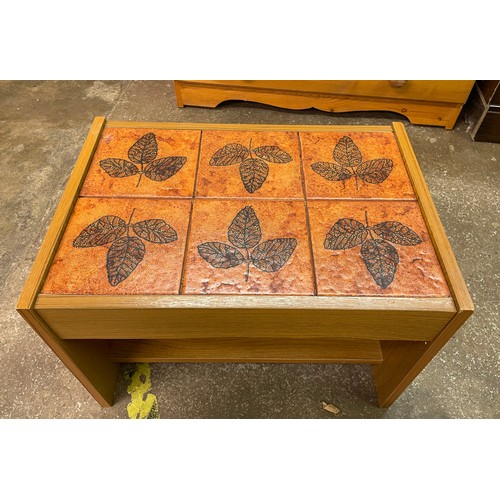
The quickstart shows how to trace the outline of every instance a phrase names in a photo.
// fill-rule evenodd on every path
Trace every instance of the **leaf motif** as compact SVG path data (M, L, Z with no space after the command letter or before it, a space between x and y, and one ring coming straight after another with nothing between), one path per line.
M260 188L266 179L269 171L268 165L263 161L259 159L246 159L240 166L240 176L245 188L249 193L253 193Z
M260 244L254 248L250 257L253 264L259 269L266 272L274 272L279 270L289 259L293 253L297 245L297 240L294 238L276 238L278 239L269 240Z
M324 243L325 250L339 250L352 248L362 243L368 235L368 231L364 225L354 219L346 218L338 220L331 228L327 234Z
M153 243L166 244L177 240L177 233L170 225L163 220L159 219L149 219L132 224L132 228L136 235L145 240Z
M169 157L161 158L151 161L144 170L144 174L150 179L154 181L163 181L168 179L174 175L183 167L187 160L187 157L181 156L173 156Z
M343 136L338 142L335 147L333 153L333 157L336 162L340 165L344 167L356 167L360 165L362 161L362 156L360 151L357 146L351 138L347 136Z
M318 162L311 165L312 170L329 181L342 181L348 179L353 175L351 171L344 167L333 163L323 162Z
M115 240L124 234L126 230L126 222L122 219L116 216L108 215L98 219L82 230L78 236L73 242L73 247L93 247L105 245Z
M376 235L385 240L398 244L406 246L411 246L416 245L422 242L422 240L417 233L410 228L396 221L386 221L375 225L372 228Z
M244 262L244 257L238 249L229 245L219 242L208 242L198 245L198 254L214 268L223 268L225 269L234 267Z
M158 147L155 134L151 132L144 135L129 148L128 155L129 159L133 162L141 164L150 162L156 158L158 151Z
M258 244L262 236L260 224L255 212L251 206L245 206L236 216L231 223L228 229L228 240L234 245L239 248L252 248Z
M209 165L212 166L226 166L236 164L241 162L245 160L250 154L249 149L241 144L233 143L234 144L229 144L220 149L214 154L210 160Z
M361 255L366 266L375 281L381 288L385 289L392 283L399 261L399 256L396 250L391 244L379 239L365 241L361 247Z
M292 157L286 152L280 148L276 146L263 146L253 149L253 151L256 155L264 160L274 163L287 163L292 161Z
M368 183L376 184L380 184L388 177L391 172L393 168L393 164L392 160L386 158L364 161L357 170L357 174L359 178Z
M145 254L145 246L139 238L127 236L119 239L115 240L108 250L106 266L107 268L108 280L111 286L116 286L128 277L142 260Z
M121 178L135 175L140 172L136 165L126 160L117 158L107 158L99 162L100 167L111 177Z

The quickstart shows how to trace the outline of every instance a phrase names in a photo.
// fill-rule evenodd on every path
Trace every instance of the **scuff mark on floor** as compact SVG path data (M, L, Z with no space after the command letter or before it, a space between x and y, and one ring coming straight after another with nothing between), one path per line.
M120 93L121 86L120 82L112 82L94 81L92 86L86 89L86 98L91 99L100 99L105 101L109 103L113 103L119 97Z
M148 363L138 363L135 368L135 371L126 373L124 376L130 380L127 391L131 396L131 401L127 406L128 415L130 419L155 419L159 418L158 402L156 396L150 393L146 394L151 390L150 367Z

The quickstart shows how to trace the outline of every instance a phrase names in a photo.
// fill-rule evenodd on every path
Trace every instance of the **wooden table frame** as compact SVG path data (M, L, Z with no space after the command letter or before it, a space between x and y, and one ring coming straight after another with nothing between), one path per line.
M108 122L100 116L93 123L18 302L18 311L102 406L112 406L121 361L236 361L271 362L371 363L380 407L389 407L474 311L472 302L403 125L373 127L353 126L226 125L215 124ZM297 131L394 131L422 213L453 298L426 298L279 296L95 296L45 295L40 292L77 199L98 142L105 125L111 127L179 129L226 129L264 131L278 130ZM250 337L230 334L236 320L243 318L250 321ZM207 317L222 321L229 309L231 319L213 329L205 322ZM259 321L253 324L250 319L256 309L266 317L267 330ZM316 327L319 320L336 326L330 333ZM113 329L113 316L117 311L126 318ZM305 325L312 329L311 339L304 339L300 332ZM383 327L372 327L381 314L385 317ZM291 317L284 326L281 321L283 308ZM183 330L184 320L189 314L192 323ZM163 328L167 317L171 327ZM141 329L145 323L149 326L143 333Z

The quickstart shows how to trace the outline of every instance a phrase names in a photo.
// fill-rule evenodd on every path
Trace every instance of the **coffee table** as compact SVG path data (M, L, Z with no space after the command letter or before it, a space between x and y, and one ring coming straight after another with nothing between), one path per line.
M120 362L217 362L370 363L380 406L389 407L473 312L473 305L402 123L387 126L300 126L109 122L98 116L93 123L18 302L18 311L102 406L112 406Z

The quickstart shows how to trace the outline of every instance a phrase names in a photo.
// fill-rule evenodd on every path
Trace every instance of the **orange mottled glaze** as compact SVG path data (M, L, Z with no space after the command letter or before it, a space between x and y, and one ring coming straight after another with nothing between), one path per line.
M73 213L41 292L51 294L214 294L301 295L448 297L450 293L418 206L393 133L291 132L203 131L120 128L105 128ZM158 148L156 158L184 155L187 159L181 169L165 181L155 181L143 175L137 188L138 176L110 177L99 164L105 158L120 158L129 161L129 149L138 139L153 132ZM358 189L354 177L339 181L329 181L310 168L314 162L338 163L333 157L333 148L344 135L355 142L358 162L387 158L393 162L393 170L380 184L371 184L358 177ZM370 228L381 222L396 221L412 229L418 236L417 243L405 246L401 241L388 242L392 247L371 243L364 246L366 265L361 252L363 242L382 238L372 230L364 232L356 247L343 250L325 250L325 236L339 219L355 219L365 226L367 215ZM94 247L75 246L74 241L86 227L107 214L121 218L118 239L132 236L139 261L124 278L116 279L110 269L118 246L109 241ZM178 238L167 243L148 241L149 233L141 239L132 226L138 221L161 219L174 228ZM251 165L266 163L267 175L253 193L248 192L242 179L241 163L250 160ZM400 259L388 284L384 268L377 276L378 252L383 246L390 256ZM228 230L235 218L245 207L251 207L235 227L242 224L253 236L243 244L236 244L237 237ZM210 165L213 156L228 144L234 145L229 154L232 165ZM253 234L255 223L248 223L254 215L258 220L258 237ZM132 224L126 225L133 212Z
M200 131L120 128L106 128L103 133L98 145L81 191L81 196L96 196L109 197L118 196L141 197L192 197L199 149ZM116 158L130 161L128 154L130 148L139 139L149 133L154 133L158 149L156 159L175 156L185 157L186 161L180 169L171 177L165 180L156 181L142 175L139 184L139 174L123 177L111 177L100 165L101 161L110 158ZM146 167L147 163L142 167L136 163L139 170Z
M196 197L224 198L228 197L261 198L303 198L303 193L300 166L300 153L297 132L257 132L235 131L219 131L209 130L203 132L200 159L196 189ZM238 144L248 149L251 141L252 159L259 159L253 150L260 147L267 146L279 147L291 157L291 161L284 163L277 163L267 160L260 159L266 163L268 168L267 177L260 187L252 193L246 190L241 178L240 169L241 161L227 166L211 166L210 161L216 152L228 144Z
M52 294L92 294L96 295L119 294L129 295L136 294L175 294L179 293L191 201L187 200L132 199L126 198L111 199L107 198L79 198L62 239L41 293ZM177 240L164 244L155 243L141 239L146 250L143 259L125 280L113 287L109 282L106 263L108 251L112 243L94 247L74 247L73 243L82 230L101 217L111 215L119 217L128 223L133 211L132 224L149 219L162 219L172 227L177 234ZM137 237L133 229L129 227L128 232L130 236Z
M301 132L300 134L307 198L343 198L354 199L358 198L415 199L414 192L395 138L393 133L387 132L358 132L354 133L332 132ZM354 176L342 181L330 181L320 175L311 168L314 163L320 162L339 163L334 159L333 151L339 140L345 136L350 137L358 148L364 161L386 158L392 160L393 169L385 180L378 184L368 183L359 178L356 186L356 180Z
M290 295L314 295L314 289L310 251L306 221L305 205L303 201L222 200L195 200L184 284L184 294L267 294ZM248 281L246 281L247 266L245 262L230 268L215 268L201 256L198 249L199 245L208 242L218 242L231 245L228 235L228 229L236 215L246 206L251 206L257 216L261 230L260 244L272 239L283 238L295 239L297 243L293 253L280 269L274 272L262 271L250 263ZM257 248L255 239L252 247L247 250L251 256L253 248ZM240 247L239 252L246 258L246 249Z
M450 293L418 206L418 202L362 201L312 201L308 201L317 284L319 295L430 297L449 297ZM349 218L366 225L366 212L370 226L387 221L396 221L412 229L423 242L410 246L405 246L395 243L391 243L399 255L399 262L392 283L384 289L376 283L370 274L361 257L361 245L344 250L327 250L324 246L325 238L331 227L340 219ZM371 236L367 234L365 241L371 240Z

